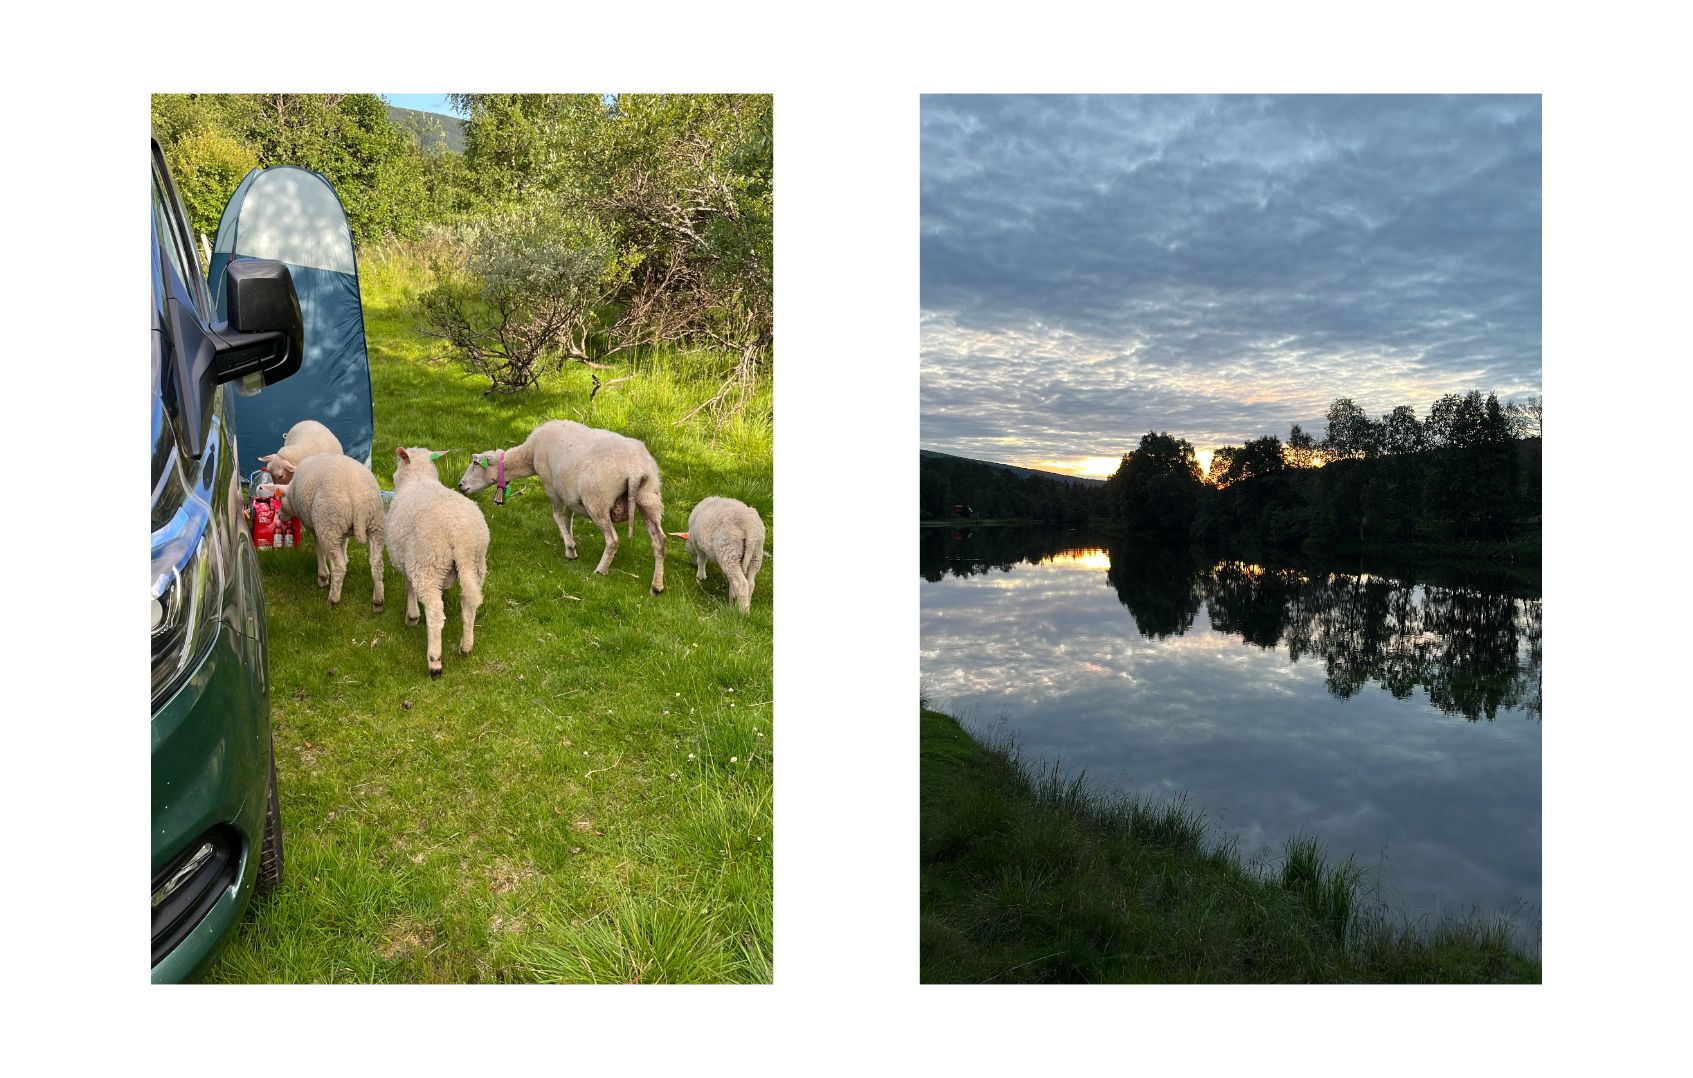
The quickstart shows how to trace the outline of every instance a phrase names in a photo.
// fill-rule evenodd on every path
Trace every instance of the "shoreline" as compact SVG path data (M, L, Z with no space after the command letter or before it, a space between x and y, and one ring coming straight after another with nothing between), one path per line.
M1336 865L1311 838L1291 841L1277 867L1248 865L1227 837L1211 835L1199 811L1184 803L1101 796L1051 767L1025 762L1009 744L985 744L944 712L921 706L921 967L923 983L998 983L1295 982L1318 983L1540 983L1541 961L1512 947L1508 926L1476 921L1446 921L1421 933L1364 915L1360 872L1349 858Z

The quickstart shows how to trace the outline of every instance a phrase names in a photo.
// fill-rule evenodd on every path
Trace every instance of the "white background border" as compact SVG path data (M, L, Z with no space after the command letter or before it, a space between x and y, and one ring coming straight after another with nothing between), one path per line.
M1159 11L1050 4L716 6L660 2L587 8L420 4L371 15L342 4L142 6L111 15L67 8L8 16L10 413L0 523L14 585L7 611L7 897L13 991L8 1058L40 1063L279 1070L480 1073L526 1062L552 1072L858 1073L871 1067L1032 1073L1089 1064L1108 1070L1474 1073L1561 1063L1627 1074L1670 1046L1669 993L1686 949L1678 911L1685 860L1667 825L1686 757L1676 613L1688 596L1677 559L1688 537L1674 482L1688 345L1668 324L1686 304L1687 213L1685 35L1659 18L1660 5L1610 3L1576 20L1530 4L1197 4ZM784 565L777 591L775 987L151 988L142 969L140 812L147 799L141 614L121 620L141 575L142 431L140 142L151 90L445 90L750 90L777 94L777 488ZM918 116L919 93L1018 90L1125 92L1544 92L1545 381L1553 406L1546 458L1545 987L1528 989L1155 987L919 988L917 982L917 698Z

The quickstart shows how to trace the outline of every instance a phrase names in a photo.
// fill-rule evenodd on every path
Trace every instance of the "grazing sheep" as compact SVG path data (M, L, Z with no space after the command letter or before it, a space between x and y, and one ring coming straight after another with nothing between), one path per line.
M380 613L384 607L383 549L384 519L381 493L374 475L362 463L345 455L323 453L304 459L292 473L291 483L260 483L255 493L262 499L280 492L283 513L300 518L314 536L317 558L317 585L329 588L328 603L333 607L340 601L347 564L348 538L356 539L367 546L373 582L373 610Z
M696 580L705 581L708 560L718 563L728 581L730 596L743 614L749 611L756 576L762 566L765 527L757 511L737 500L714 496L701 500L690 513L686 535L686 549L696 566Z
M386 522L387 546L392 560L407 582L406 625L417 624L420 602L427 622L427 663L431 677L441 676L441 639L444 620L443 590L456 582L460 588L462 627L460 654L469 655L473 648L476 610L482 603L490 533L479 508L471 501L441 484L434 461L440 455L425 448L398 448L394 483L395 491Z
M275 453L258 458L278 484L290 483L294 472L304 460L319 454L343 455L343 447L334 434L322 423L309 419L298 422L286 432L283 446Z
M614 523L628 519L631 538L636 511L643 517L651 540L655 562L650 591L656 595L664 591L664 540L659 468L642 441L568 420L554 420L539 425L519 447L477 452L458 483L458 491L471 495L492 485L496 488L496 504L503 504L505 488L511 479L534 475L542 478L569 560L578 557L573 531L574 513L584 513L601 529L606 545L595 572L606 576L619 544Z

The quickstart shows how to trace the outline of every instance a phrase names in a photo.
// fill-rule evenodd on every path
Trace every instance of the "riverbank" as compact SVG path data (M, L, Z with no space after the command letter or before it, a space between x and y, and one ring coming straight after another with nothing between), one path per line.
M1263 982L1540 983L1540 961L1514 952L1502 927L1448 922L1421 934L1370 922L1361 912L1364 880L1351 864L1332 865L1313 842L1291 843L1282 863L1262 873L1208 833L1199 813L1182 804L1103 798L1049 770L1032 768L1005 745L983 745L945 713L921 710L921 962L923 983Z

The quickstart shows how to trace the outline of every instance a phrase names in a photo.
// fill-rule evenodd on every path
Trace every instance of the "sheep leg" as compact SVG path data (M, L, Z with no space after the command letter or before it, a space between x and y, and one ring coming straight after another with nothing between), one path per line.
M612 521L609 509L602 509L597 513L590 513L590 519L601 530L605 540L605 549L594 572L600 575L609 575L609 568L619 546L615 523Z
M316 553L317 568L316 573L316 585L320 588L325 588L329 586L330 580L327 557L327 551L324 543L317 541L314 531L314 545Z
M328 602L331 607L337 605L340 601L347 563L347 554L348 536L344 535L336 542L330 542L327 554L330 576L330 585ZM320 549L326 544L318 543Z
M553 516L560 531L561 537L564 543L567 559L574 560L578 556L573 536L573 513L555 504L553 508Z
M441 655L441 643L445 617L443 598L439 587L426 587L420 590L419 599L422 605L427 628L427 663L431 678L442 676Z
M419 606L416 590L409 576L406 580L406 609L405 626L415 626L419 620Z
M703 551L695 551L694 555L694 559L696 566L696 580L702 583L706 580L707 572L707 557Z
M373 611L379 613L384 609L385 592L383 546L380 539L367 540L369 560L373 581Z
M637 508L646 525L651 540L654 557L654 570L651 587L652 595L662 594L664 587L665 536L662 526L662 501L657 493L649 490L639 494L631 513Z
M722 568L729 584L729 597L743 614L750 610L751 587L738 563L732 560L722 562Z
M476 612L483 601L481 587L485 573L485 566L461 566L459 570L461 606L462 632L459 648L461 655L469 655L473 649Z
M748 600L749 606L756 582L756 578L762 565L763 556L762 543L746 553L743 559L743 571L746 581L746 596Z

